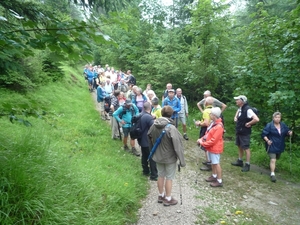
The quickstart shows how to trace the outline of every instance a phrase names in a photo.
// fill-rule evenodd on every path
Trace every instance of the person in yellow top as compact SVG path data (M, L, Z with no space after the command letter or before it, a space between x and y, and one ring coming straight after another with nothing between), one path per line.
M154 119L162 117L161 110L162 108L161 107L158 103L159 101L157 97L154 97L151 101L152 105L153 109L152 107L151 115L152 115Z
M212 106L213 108L213 103L214 99L211 97L206 97L205 102L205 108L204 108L201 121L196 121L195 123L196 125L201 127L200 129L199 138L203 137L205 134L208 126L209 126L211 122L210 115ZM201 147L201 149L205 151L205 153L206 161L202 163L206 166L200 168L200 170L206 171L210 171L211 169L211 162L209 158L208 154L205 148Z

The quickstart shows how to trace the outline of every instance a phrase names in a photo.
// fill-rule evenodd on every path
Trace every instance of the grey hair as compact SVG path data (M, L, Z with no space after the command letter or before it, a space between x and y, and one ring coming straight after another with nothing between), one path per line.
M144 110L146 111L151 110L151 104L149 102L145 102L143 106Z
M281 117L281 113L277 111L278 112L273 113L272 119L273 118L278 115Z
M213 104L214 100L213 98L209 96L209 97L206 98L205 101L206 104L211 105Z

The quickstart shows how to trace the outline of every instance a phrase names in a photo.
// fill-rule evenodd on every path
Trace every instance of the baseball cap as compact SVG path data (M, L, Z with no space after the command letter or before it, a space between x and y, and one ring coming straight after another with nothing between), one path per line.
M167 91L170 92L174 92L175 94L175 90L174 89L170 89L170 90Z
M234 97L235 100L239 100L239 99L243 101L243 102L247 102L247 97L243 95L238 95L240 96Z
M132 105L132 101L130 99L126 99L125 101L125 105Z

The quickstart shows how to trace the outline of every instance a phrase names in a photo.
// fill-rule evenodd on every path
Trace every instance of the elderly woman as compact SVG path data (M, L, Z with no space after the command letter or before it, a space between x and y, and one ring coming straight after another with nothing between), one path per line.
M148 101L151 105L152 98L153 100L156 96L153 90L149 90L147 93L146 97L148 98Z
M140 113L141 111L142 113L143 106L146 101L147 103L147 98L146 96L142 94L142 89L140 88L136 88L136 94L132 99L132 103L134 103L138 108Z
M285 137L288 135L292 136L292 132L285 123L281 122L281 114L280 112L276 112L273 114L273 118L272 122L268 123L263 130L261 135L264 140L265 140L266 144L266 151L270 158L270 169L271 171L270 178L272 182L276 182L275 172L276 160L280 158L281 153L284 151L285 147Z

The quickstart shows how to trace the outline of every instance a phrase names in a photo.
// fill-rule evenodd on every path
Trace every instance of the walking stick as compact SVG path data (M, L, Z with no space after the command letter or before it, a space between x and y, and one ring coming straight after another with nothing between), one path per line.
M181 181L180 168L180 164L178 164L179 180L180 196L181 204L182 206L182 198L181 185Z
M115 119L117 123L119 134L119 138L122 142L122 138L120 129L120 125L117 119Z
M292 148L291 144L292 146L291 141L291 135L289 139L290 145L290 153L289 151L290 157L290 175L291 173L291 148Z

